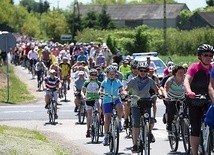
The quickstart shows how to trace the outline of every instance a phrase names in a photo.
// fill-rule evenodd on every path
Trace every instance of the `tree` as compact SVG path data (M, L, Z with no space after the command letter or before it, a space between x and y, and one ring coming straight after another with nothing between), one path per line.
M83 25L83 27L86 28L98 28L99 27L98 20L98 13L97 15L95 11L90 11L90 13L89 11L83 19L83 23L82 21Z
M178 25L177 23L179 29L180 28L181 28L183 24L185 24L190 18L194 13L188 10L183 10L179 13L178 20Z
M108 14L107 13L106 8L107 10L107 6L105 5L103 5L101 14L99 14L98 19L99 24L102 30L103 29L107 29L114 28L115 27L111 20L111 16Z
M21 0L20 3L20 5L24 6L28 11L29 12L33 11L34 12L41 13L41 14L48 11L48 10L50 6L48 1L46 0L45 0L44 4L43 1L37 2L34 1L36 0Z
M210 6L214 6L214 0L206 0L207 5Z

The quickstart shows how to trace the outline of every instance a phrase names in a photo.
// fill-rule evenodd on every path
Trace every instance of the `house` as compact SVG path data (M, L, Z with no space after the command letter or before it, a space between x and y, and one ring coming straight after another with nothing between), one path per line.
M130 4L126 4L124 5L108 5L107 8L107 14L109 14L117 27L129 27L133 28L143 24L147 25L150 27L159 28L163 28L164 26L164 5L162 4L149 4L143 5L139 4L135 5ZM166 4L166 27L170 27L175 28L177 27L177 18L180 12L185 9L189 10L189 9L186 4L182 3L175 3L173 4ZM80 14L84 17L87 13L87 12L94 11L98 13L101 13L102 7L101 5L81 5L80 4L79 9Z
M190 18L182 27L182 29L191 30L189 29L198 28L205 27L210 28L214 28L214 12L198 12L196 13L191 17Z

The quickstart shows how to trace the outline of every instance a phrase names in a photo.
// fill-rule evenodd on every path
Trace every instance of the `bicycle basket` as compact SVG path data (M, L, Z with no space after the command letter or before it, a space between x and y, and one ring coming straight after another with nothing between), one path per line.
M151 108L152 106L152 99L150 98L142 98L138 100L137 103L138 107L145 109L146 108Z
M89 106L94 106L95 102L95 100L88 100L87 102L86 100L86 105Z
M192 107L193 106L202 107L207 104L208 104L208 100L206 99L192 99L191 102Z

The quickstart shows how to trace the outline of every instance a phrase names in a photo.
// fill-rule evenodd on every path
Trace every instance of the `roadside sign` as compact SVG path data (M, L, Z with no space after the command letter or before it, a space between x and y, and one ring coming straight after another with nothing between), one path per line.
M61 34L60 40L65 41L71 41L72 39L72 35L70 34L63 34L62 36Z
M4 52L10 52L12 48L14 48L16 45L16 39L12 34L12 33L5 31L0 31L0 49Z

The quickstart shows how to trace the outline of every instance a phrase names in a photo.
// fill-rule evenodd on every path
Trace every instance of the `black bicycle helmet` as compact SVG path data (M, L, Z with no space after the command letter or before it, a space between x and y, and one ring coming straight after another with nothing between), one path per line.
M111 65L107 67L106 70L107 74L109 72L116 72L117 70L117 68L115 66Z
M130 64L131 67L133 68L137 68L138 66L138 61L136 60L132 60Z
M202 53L206 52L210 52L213 53L214 51L213 46L212 46L208 44L203 44L199 46L197 50L198 51L198 55L199 57Z

